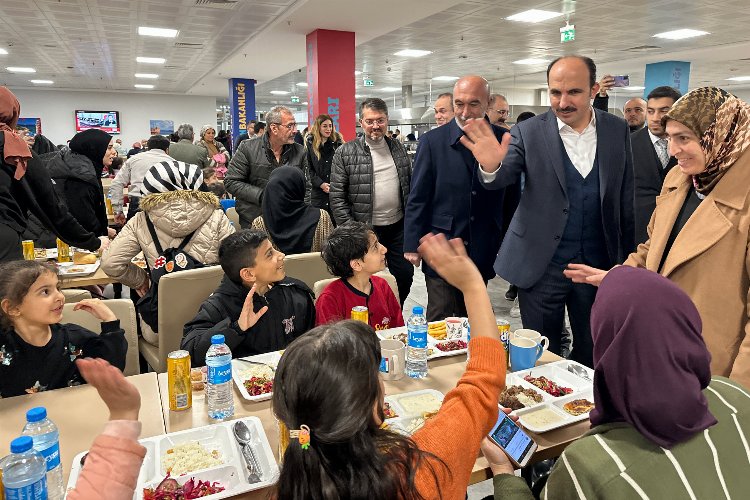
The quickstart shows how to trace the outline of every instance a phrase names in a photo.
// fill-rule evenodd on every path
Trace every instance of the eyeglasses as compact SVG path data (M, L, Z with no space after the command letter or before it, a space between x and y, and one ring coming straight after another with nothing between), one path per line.
M296 126L299 125L295 122L292 122L287 124L275 123L271 123L271 125L276 125L287 128L289 130L291 130L298 127Z
M510 113L509 110L496 110L494 111L500 115L508 115L508 117Z
M383 125L387 123L387 119L385 118L380 118L376 119L366 119L362 121L368 126L371 126L375 124L379 125Z

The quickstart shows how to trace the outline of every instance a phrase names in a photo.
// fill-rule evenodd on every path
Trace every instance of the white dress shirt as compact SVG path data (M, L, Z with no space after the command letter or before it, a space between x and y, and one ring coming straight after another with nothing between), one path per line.
M591 108L592 119L586 127L580 134L557 118L558 130L566 152L577 171L585 178L592 171L597 147L596 118L595 111ZM497 171L490 173L483 170L480 165L480 174L484 183L489 183L493 181L496 175Z

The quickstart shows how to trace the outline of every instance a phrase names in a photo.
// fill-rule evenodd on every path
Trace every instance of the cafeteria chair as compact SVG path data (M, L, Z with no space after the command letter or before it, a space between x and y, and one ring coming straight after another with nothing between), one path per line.
M316 282L335 277L329 272L320 252L305 253L289 255L285 256L285 271L287 276L298 279L306 284L312 290Z
M375 274L377 276L386 280L387 281L395 296L398 298L398 290L396 281L393 275L384 271L382 271ZM314 284L313 289L314 295L316 300L327 286L338 278L331 278L318 281Z
M126 364L123 372L125 376L135 375L140 374L138 354L138 339L135 308L133 302L129 299L111 299L104 302L120 321L120 326L125 332L125 336L127 343ZM63 308L63 312L61 323L70 323L78 325L97 333L101 331L101 323L99 319L88 313L82 310L74 311L75 303L66 303Z
M91 294L88 290L80 289L62 289L61 291L65 298L65 303L74 303L79 302L83 300L92 298Z
M237 212L235 207L229 207L226 211L226 215L233 224L236 231L239 231L241 227L240 224L239 216Z
M169 353L180 349L184 325L195 317L202 303L216 290L224 275L222 268L217 265L195 269L185 270L171 274L166 274L159 279L158 302L158 333L159 345L155 346L140 338L138 344L140 353L151 368L158 373L166 373L166 361Z

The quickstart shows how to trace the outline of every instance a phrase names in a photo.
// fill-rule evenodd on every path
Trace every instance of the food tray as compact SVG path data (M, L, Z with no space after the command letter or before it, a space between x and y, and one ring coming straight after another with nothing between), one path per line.
M251 401L262 401L270 399L273 393L271 392L255 396L250 395L245 387L243 382L249 378L244 374L249 370L253 368L253 365L234 359L232 361L232 377L240 393L244 399ZM268 364L274 367L278 366L281 356L281 351L272 352L240 358ZM274 379L274 373L272 371L269 378ZM260 368L264 367L256 365Z
M575 416L564 411L563 407L566 403L578 399L586 399L593 403L593 383L566 371L569 363L579 364L572 361L564 360L509 374L507 379L513 381L513 385L519 385L536 390L543 395L543 403L514 411L513 413L519 417L519 423L525 428L532 432L543 433L578 422L588 420L589 412ZM522 378L529 374L536 377L544 376L560 385L573 389L572 393L558 397L551 395L527 382ZM538 412L545 412L557 420L544 424L539 424L530 420ZM591 377L593 380L593 371L585 367Z
M427 334L428 360L438 359L439 358L459 355L467 353L468 348L451 351L441 351L437 349L436 344L453 340L462 340L468 344L468 339L465 337L458 339L437 340ZM401 333L406 333L406 327L399 327L391 329L379 331L376 332L380 339L390 339L395 335Z
M92 264L82 264L62 263L58 263L58 275L62 278L70 278L74 277L87 276L97 271L101 263L100 259L97 259L96 263Z
M234 437L232 427L238 420L227 421L204 427L177 432L140 440L139 442L148 449L138 477L137 486L132 500L143 500L143 488L155 488L163 479L165 475L161 470L161 458L169 448L179 444L196 441L209 450L219 450L224 463L213 467L198 470L179 476L172 476L181 485L192 477L196 480L217 481L226 489L222 492L202 497L210 500L227 498L254 490L265 488L275 483L279 476L279 469L259 418L255 417L241 418L253 433L252 447L261 470L261 482L249 483L247 479L248 473L241 450ZM81 470L80 460L87 452L83 452L74 457L67 487L69 491L74 487Z
M554 397L548 394L544 391L523 380L523 378L509 372L506 376L506 383L505 387L516 386L520 386L526 389L531 389L542 397L542 401L533 405L528 405L524 408L514 411L510 413L516 415L516 412L523 409L535 407L546 402L554 400Z
M388 420L396 420L397 418L412 417L422 417L422 412L408 411L402 404L400 400L411 397L426 394L432 395L437 399L442 402L445 396L439 391L432 389L424 389L421 390L396 394L387 396L385 399L398 415L399 416Z

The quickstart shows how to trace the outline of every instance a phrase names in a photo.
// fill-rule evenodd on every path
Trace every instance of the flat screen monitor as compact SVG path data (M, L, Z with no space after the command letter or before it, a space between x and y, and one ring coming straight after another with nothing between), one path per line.
M121 132L119 115L119 111L103 111L75 110L76 122L76 132L91 129L100 129L111 134L118 134Z

